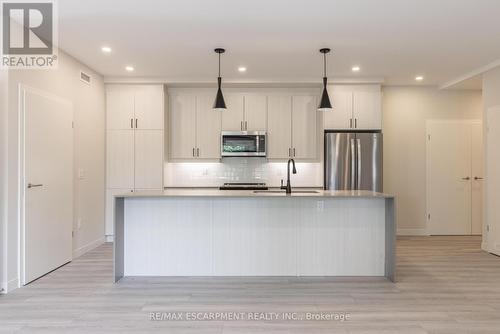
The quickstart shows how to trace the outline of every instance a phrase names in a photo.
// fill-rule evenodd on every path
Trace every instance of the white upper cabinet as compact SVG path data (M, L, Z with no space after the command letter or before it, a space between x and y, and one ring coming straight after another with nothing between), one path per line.
M324 111L324 129L330 129L378 130L382 128L382 110L381 101L382 95L380 85L333 85L328 88L333 109L329 111Z
M318 134L317 130L318 122L317 99L315 95L280 96L268 96L268 125L267 129L268 133L268 141L267 146L268 152L267 157L270 159L283 159L294 158L300 160L312 160L317 159L317 150Z
M317 121L318 113L316 96L293 96L292 101L292 154L294 158L308 160L317 158L317 143L318 139L317 134Z
M106 121L107 129L117 130L132 129L134 126L134 91L129 87L112 85L114 86L108 86L106 92Z
M113 130L122 129L163 129L164 125L164 94L162 85L110 85L106 87L106 102L107 124L107 129Z
M292 120L292 95L286 96L268 96L268 117L267 140L267 156L271 159L287 159L291 157Z
M220 148L221 124L221 112L213 109L213 96L197 96L196 119L196 157L202 159L219 159L221 155Z
M353 92L353 116L356 129L366 130L375 129L382 129L382 107L381 94L380 90L375 90L373 91L357 91Z
M267 96L263 95L246 95L244 98L244 130L249 131L261 131L267 128L266 120L267 122Z
M221 116L221 112L213 109L213 96L201 95L175 95L171 97L170 120L170 158L180 160L203 159L220 159Z
M228 94L225 98L227 109L222 111L222 131L254 131L265 130L267 126L267 96L263 95L258 95Z
M335 89L335 87L329 87L328 91L332 105L332 110L323 111L324 115L324 129L348 129L352 127L352 110L353 96L352 91L348 90L343 90Z
M159 85L145 85L143 86L138 86L135 90L135 115L134 126L138 129L163 129L164 125L164 99L163 86Z
M227 109L220 111L222 115L222 131L243 131L244 111L244 96L239 94L229 94L224 96L226 104Z
M195 157L196 143L196 95L176 95L170 97L170 157L173 159L189 159Z

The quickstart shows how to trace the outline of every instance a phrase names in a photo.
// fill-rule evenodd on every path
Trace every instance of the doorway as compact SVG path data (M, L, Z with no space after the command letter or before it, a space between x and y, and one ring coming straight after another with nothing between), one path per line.
M428 230L431 235L482 235L482 220L483 164L483 146L482 123L477 120L466 120L462 121L427 121L427 208Z
M21 237L21 254L20 258L21 282L24 285L71 261L72 257L73 195L73 114L72 103L46 92L21 85L19 92L20 96L20 115L21 119L20 154L22 160L20 173L21 219L20 223Z

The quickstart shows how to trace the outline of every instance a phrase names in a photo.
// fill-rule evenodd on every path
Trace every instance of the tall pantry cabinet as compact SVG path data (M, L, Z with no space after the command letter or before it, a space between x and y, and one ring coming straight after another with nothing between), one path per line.
M164 114L164 89L162 85L107 85L106 90L106 211L105 234L109 241L114 233L113 229L114 209L114 195L139 190L163 190Z

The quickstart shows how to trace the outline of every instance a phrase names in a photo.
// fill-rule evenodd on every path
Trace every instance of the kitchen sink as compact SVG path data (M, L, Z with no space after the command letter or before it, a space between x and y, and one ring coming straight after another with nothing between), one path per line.
M285 194L285 190L259 190L255 191L252 192L256 193L281 193ZM312 190L298 190L296 191L292 190L292 194L293 193L301 194L299 193L307 194L311 194L318 193L318 191Z

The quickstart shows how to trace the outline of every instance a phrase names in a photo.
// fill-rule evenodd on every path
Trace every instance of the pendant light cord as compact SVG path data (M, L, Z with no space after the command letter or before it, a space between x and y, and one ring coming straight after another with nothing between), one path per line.
M218 56L219 54L218 63L219 63L218 66L218 77L222 76L220 74L220 66L221 68L220 63L221 54L219 52Z
M326 77L326 53L323 53L324 57L324 77Z

